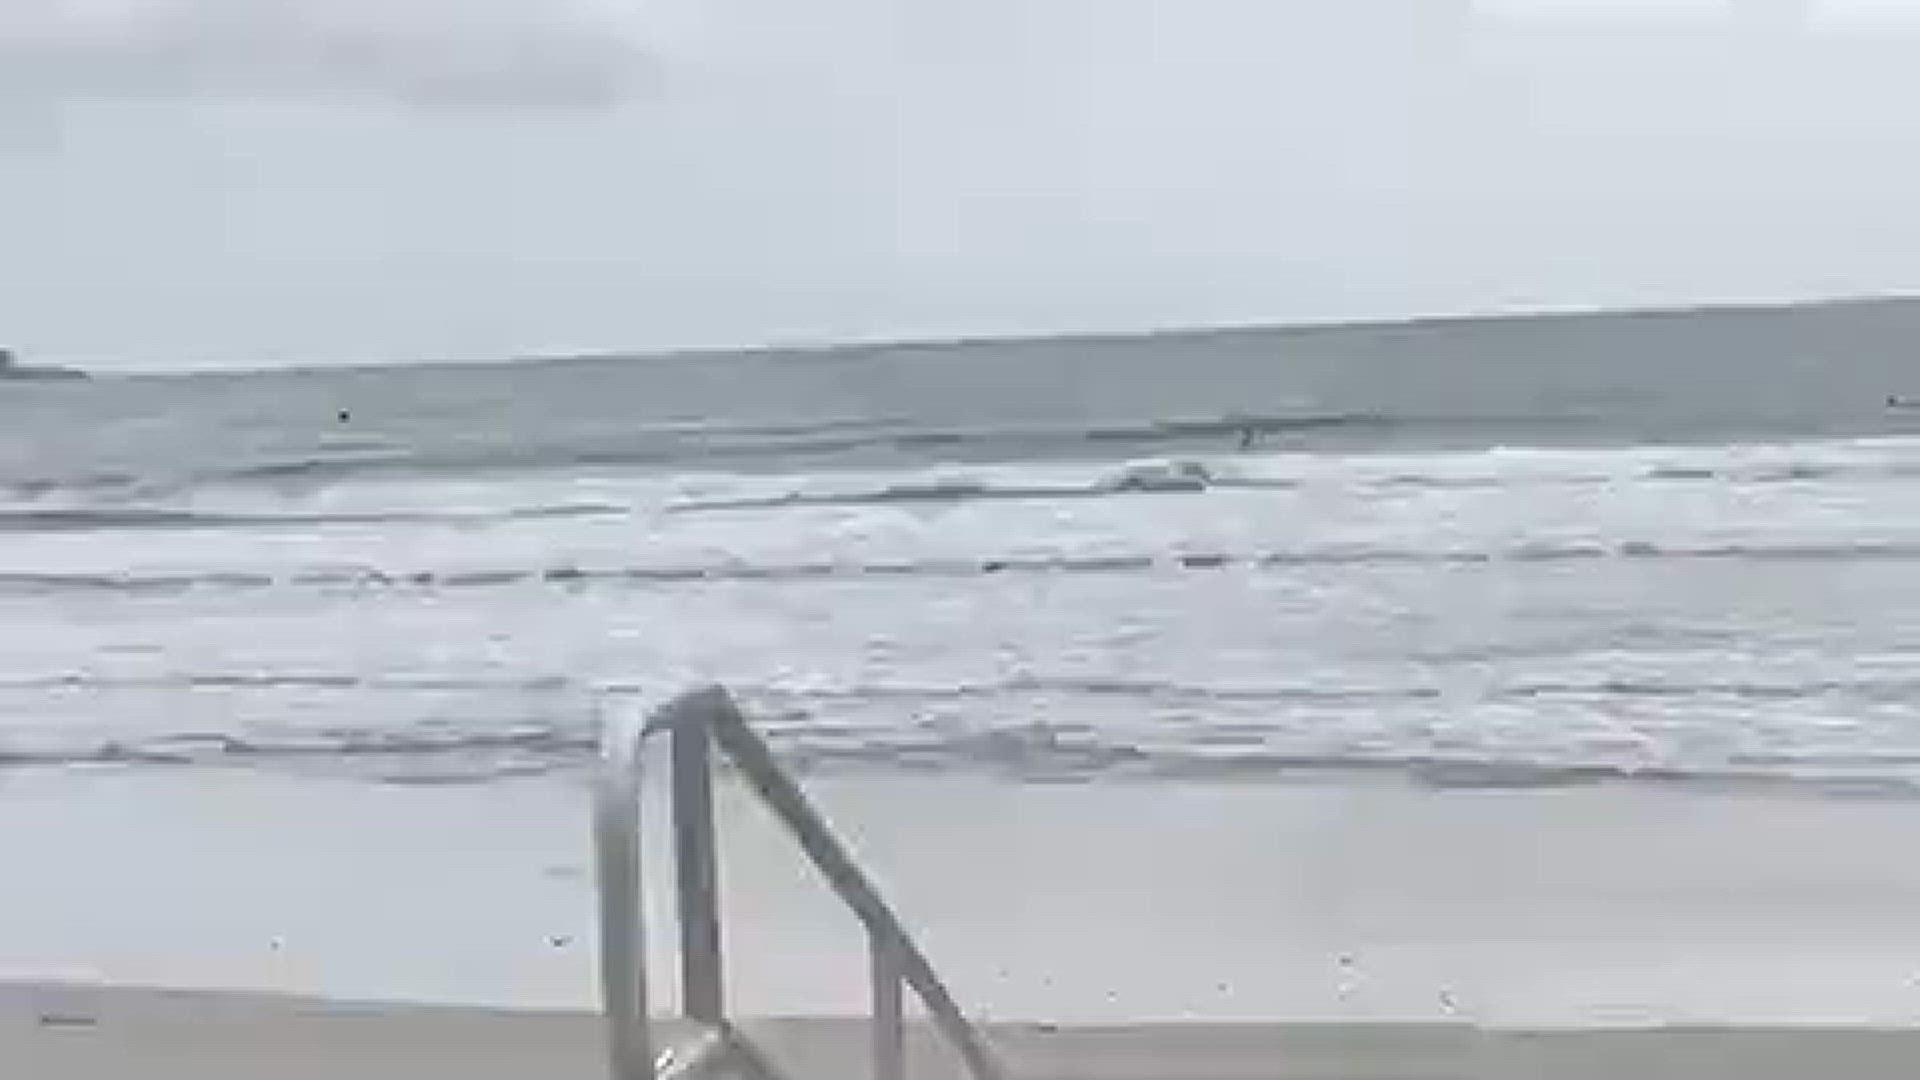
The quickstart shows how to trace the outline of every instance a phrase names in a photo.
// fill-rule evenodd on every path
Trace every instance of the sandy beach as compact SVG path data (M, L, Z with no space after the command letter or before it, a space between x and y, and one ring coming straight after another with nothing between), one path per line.
M1920 935L1910 917L1920 870L1894 854L1920 824L1913 803L1786 792L1656 790L1633 784L1442 789L1390 782L1032 784L950 773L813 775L806 786L880 883L1017 1080L1681 1080L1911 1077L1920 1058ZM515 1079L596 1080L606 1075L596 1003L584 776L564 774L477 785L409 786L233 769L133 770L17 770L0 789L0 849L9 852L8 918L0 923L0 1057L7 1075L43 1080ZM746 1031L794 1080L867 1075L864 964L859 932L761 808L724 775L717 787L730 1004ZM669 858L658 782L648 787L652 970L661 1016L672 1014ZM908 1038L914 1080L964 1080L952 1055L918 1028ZM663 1020L661 1043L685 1035Z
M1467 1021L1498 1028L1731 1024L1909 1027L1920 1018L1919 866L1901 856L1920 824L1920 808L1903 801L1660 792L1626 788L1423 791L1399 785L1025 784L933 774L815 777L808 788L865 862L965 1006L989 1020L1085 1025L1146 1022ZM14 772L0 788L0 849L9 853L0 981L243 989L328 998L567 1010L594 1008L592 895L585 796L576 776L418 789L233 770ZM739 1016L860 1016L867 1006L860 933L787 840L742 791L720 786L730 997ZM656 916L672 888L661 816L648 835ZM655 983L669 987L670 936L655 918Z
M1920 0L1366 0L1362 3L575 0L0 0L0 927L0 1080L607 1080L600 995L671 1048L683 1012L745 1034L792 1080L890 1079L895 1023L907 1017L907 1080L971 1080L890 991L905 975L982 1075L990 1043L1021 1080L1920 1080L1920 140L1901 101L1920 88ZM608 726L706 685L725 686L766 747L735 738L669 821L662 762L632 768L617 820L597 772Z
M160 1080L232 1080L268 1076L299 1080L521 1080L588 1080L604 1076L597 1019L590 1014L359 1004L295 998L123 988L84 988L14 984L0 987L0 1023L9 1075L48 1080L103 1080L137 1075ZM1066 1028L1010 1023L989 1031L1016 1080L1582 1080L1629 1076L1650 1080L1787 1080L1815 1076L1853 1080L1910 1077L1920 1054L1920 1033L1835 1029L1658 1029L1600 1032L1492 1031L1460 1025L1376 1024L1213 1024L1195 1023ZM858 1020L788 1018L749 1025L750 1034L796 1079L864 1075L865 1032ZM927 1080L960 1080L961 1074L922 1029L910 1036L910 1075Z

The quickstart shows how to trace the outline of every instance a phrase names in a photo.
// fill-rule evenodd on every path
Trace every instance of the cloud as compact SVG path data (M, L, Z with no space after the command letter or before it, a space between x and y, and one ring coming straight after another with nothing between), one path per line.
M633 92L647 71L644 54L608 6L589 0L0 0L0 96L14 103L165 96L377 96L425 107L520 110L573 110L609 107Z

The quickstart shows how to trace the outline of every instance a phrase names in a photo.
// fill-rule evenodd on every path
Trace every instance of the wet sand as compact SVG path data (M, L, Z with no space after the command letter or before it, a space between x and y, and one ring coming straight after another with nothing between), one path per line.
M247 1080L267 1076L289 1080L596 1080L605 1076L597 1017L584 1013L345 1003L303 998L147 989L0 984L0 1053L9 1075L45 1080ZM1873 1080L1911 1077L1920 1058L1920 1033L1856 1029L1708 1028L1541 1032L1482 1030L1459 1024L1242 1024L1194 1023L1067 1027L1004 1023L988 1030L1015 1080L1587 1080L1631 1076L1639 1080L1800 1080ZM748 1024L748 1031L794 1080L867 1076L865 1027L849 1019L787 1019ZM909 1074L919 1080L960 1080L958 1069L922 1029L909 1039Z

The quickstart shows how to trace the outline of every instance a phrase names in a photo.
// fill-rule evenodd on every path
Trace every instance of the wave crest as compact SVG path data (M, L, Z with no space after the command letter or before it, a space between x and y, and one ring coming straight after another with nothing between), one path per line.
M1604 561L1903 562L1920 560L1920 541L1689 545L1628 541L1571 545L1524 545L1506 549L1445 550L1351 546L1259 551L1138 552L1077 556L996 556L880 562L734 563L443 570L389 570L375 567L265 572L184 572L169 574L24 573L0 571L0 594L132 593L219 589L326 588L466 588L538 585L577 587L608 584L667 585L749 581L850 580L864 578L943 578L1019 574L1103 574L1170 571L1264 570L1316 566L1458 565Z

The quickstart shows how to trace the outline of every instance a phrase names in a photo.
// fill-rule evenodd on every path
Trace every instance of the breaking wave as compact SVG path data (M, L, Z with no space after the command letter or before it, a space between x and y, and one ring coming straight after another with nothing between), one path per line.
M594 467L695 469L722 466L759 470L862 462L896 462L935 453L982 461L1099 457L1118 445L1133 448L1196 446L1231 449L1241 437L1258 438L1500 423L1496 420L1312 413L1297 415L1241 415L1114 422L938 426L897 418L830 418L809 422L711 423L651 423L613 435L585 435L559 442L479 443L470 447L413 448L382 442L320 445L311 452L259 458L193 470L178 476L136 476L124 473L13 479L0 485L24 496L66 489L89 490L154 486L175 490L210 484L267 484L324 483L355 478L484 476L492 474L565 471Z
M763 687L743 695L779 756L805 771L886 770L987 771L1034 783L1120 778L1293 782L1373 776L1437 788L1561 787L1613 783L1806 790L1839 795L1911 798L1920 794L1920 749L1735 750L1694 760L1638 759L1632 752L1570 745L1550 752L1486 735L1460 746L1415 724L1385 744L1301 724L1291 706L1360 705L1441 699L1438 686L1292 685L1213 687L1160 681L1031 676L973 685L856 685L808 689ZM0 747L0 767L273 765L339 769L393 783L483 783L506 777L585 768L593 759L598 738L583 710L570 709L566 720L528 718L501 723L183 731ZM1845 695L1885 700L1909 697L1920 685L1911 677L1808 682L1620 681L1521 683L1487 689L1479 704L1492 707L1507 699L1562 694L1594 703L1620 694L1711 699L1728 697L1809 700ZM584 690L603 697L645 693L639 685L602 682L582 686L560 677L525 680L404 679L305 674L227 676L214 674L143 680L71 680L75 687L237 688L264 693L307 690L456 691L492 695ZM991 721L993 714L1032 717L1035 694L1054 700L1110 697L1224 707L1177 731L1054 720ZM1014 708L971 713L973 721L926 708L961 698L1002 699ZM0 683L0 693L38 689L55 679Z
M1523 544L1508 548L1444 550L1361 546L1334 546L1288 550L1148 552L1068 556L1011 555L958 559L768 563L715 562L660 565L509 567L433 571L369 567L268 572L86 573L0 571L0 594L26 595L70 592L139 593L199 590L321 587L462 589L522 585L670 585L751 581L784 581L978 577L1017 574L1116 574L1171 571L1268 570L1314 566L1417 566L1600 562L1609 560L1779 562L1920 562L1920 542L1745 543L1696 545L1627 541L1614 543Z
M1060 468L943 474L905 479L821 476L769 481L770 490L737 497L680 499L666 507L676 513L820 506L853 506L1005 500L1074 500L1138 494L1191 494L1211 491L1294 490L1327 483L1388 492L1397 489L1484 489L1603 486L1626 483L1774 485L1835 481L1898 482L1920 479L1920 444L1901 440L1875 444L1810 444L1798 447L1736 447L1663 451L1495 449L1464 454L1386 455L1256 454L1210 458L1179 457L1144 459L1070 475Z
M604 503L566 503L510 508L496 512L436 512L230 513L131 506L0 509L0 533L45 533L142 530L196 530L248 528L308 528L336 525L456 524L498 521L621 515L630 512L627 507Z
M1490 449L1416 454L1280 452L1270 447L1197 456L1176 454L1123 461L1021 461L1016 463L894 467L883 471L817 468L796 461L780 472L730 471L726 454L701 454L690 471L647 477L593 471L594 462L632 463L618 456L569 451L548 463L586 471L454 486L460 468L441 475L412 476L425 461L399 453L247 464L220 474L212 501L187 497L196 488L137 483L123 475L83 477L66 493L54 482L22 481L0 487L13 497L0 502L0 533L294 528L342 525L483 524L545 518L634 516L662 511L678 514L841 506L942 506L997 501L1077 501L1146 496L1188 497L1216 492L1294 491L1334 487L1381 498L1425 490L1472 489L1515 491L1639 485L1787 485L1833 483L1904 483L1920 478L1920 439L1885 439L1769 446ZM288 479L324 481L352 476L381 480L311 502L303 485L275 486ZM1245 423L1238 420L1167 422L1166 429L1181 434ZM580 499L582 477L595 477L596 498ZM533 450L514 460L543 461ZM246 487L256 481L270 481L265 491Z

